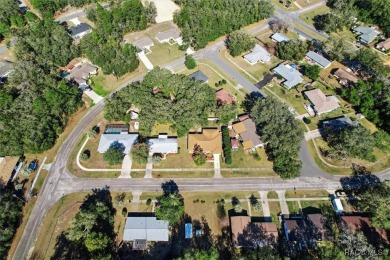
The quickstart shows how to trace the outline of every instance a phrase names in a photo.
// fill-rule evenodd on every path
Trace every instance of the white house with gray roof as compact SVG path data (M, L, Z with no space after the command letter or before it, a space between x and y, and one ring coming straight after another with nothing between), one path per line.
M264 63L270 61L271 57L271 55L265 48L260 46L257 43L250 53L244 56L244 59L248 61L251 65L253 65L259 62Z
M138 136L138 134L102 134L100 140L98 147L98 152L100 153L104 153L112 146L123 147L124 149L123 153L125 154L129 154L133 145L137 142Z
M91 32L92 32L92 28L87 24L85 23L81 23L76 26L72 28L70 28L69 32L70 34L73 39L80 39L87 34Z
M164 134L160 134L157 138L149 138L147 142L149 146L149 152L151 155L156 154L160 154L164 155L164 157L168 154L174 154L178 153L178 141L177 137L173 137L169 138L168 135Z
M306 55L306 58L310 60L322 68L327 68L331 65L331 61L328 60L321 55L313 51L309 51Z
M358 26L352 29L355 33L359 34L359 38L360 42L364 44L368 44L375 40L375 38L381 33L377 31L376 31L374 26L369 27L360 25L362 26Z
M288 89L290 89L295 86L303 82L302 74L297 70L288 64L280 64L279 66L274 69L274 73L284 78L285 80L283 83L284 86Z
M155 242L162 241L169 241L169 222L165 220L159 220L154 216L138 216L136 217L127 217L125 226L124 230L123 239L125 241L145 241L149 242L151 241Z
M182 45L183 43L182 36L181 38L180 32L177 28L173 28L166 31L157 33L155 37L160 43L170 43L171 45L175 43ZM171 44L170 41L171 41L175 42Z
M290 38L289 38L283 34L281 33L274 33L271 37L272 40L279 43L285 41L287 42L290 41Z

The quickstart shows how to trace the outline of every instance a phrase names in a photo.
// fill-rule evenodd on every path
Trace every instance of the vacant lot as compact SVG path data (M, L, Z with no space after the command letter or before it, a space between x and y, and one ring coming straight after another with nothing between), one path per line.
M314 26L314 23L313 18L318 15L322 15L330 12L330 8L325 5L322 6L317 8L316 8L313 10L305 13L301 15L300 14L300 19L308 24L312 26ZM306 0L302 0L298 2L302 2Z
M244 148L240 146L240 148L236 151L232 151L232 164L228 165L224 164L225 163L221 164L222 168L272 168L273 164L272 161L268 160L268 158L265 152L265 149L261 147L256 149L256 152L248 152L243 149ZM256 160L254 154L256 154L259 156Z

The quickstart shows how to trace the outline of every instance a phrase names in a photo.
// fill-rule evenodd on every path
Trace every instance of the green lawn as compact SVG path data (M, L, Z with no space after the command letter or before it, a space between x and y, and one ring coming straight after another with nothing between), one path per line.
M300 213L299 209L299 205L297 201L287 201L287 205L289 210L289 214L294 215L298 215Z
M274 191L269 191L267 195L267 198L270 199L278 199L279 198L277 193Z
M214 171L212 170L208 171L175 171L165 172L156 171L151 174L153 174L153 178L212 178L214 174Z
M263 169L265 170L247 171L221 171L222 176L226 178L241 177L277 177L278 175L271 169Z
M321 1L322 0L296 0L295 2L300 6L303 8L313 5Z
M165 65L174 60L184 56L186 51L182 51L178 50L179 46L178 44L171 45L167 43L160 43L156 41L153 47L151 47L151 53L147 54L148 59L149 59L154 66L161 66Z
M329 205L330 203L330 201L324 201L318 200L320 201L301 201L302 210L304 214L312 214L321 213L321 209L320 211L321 205Z
M299 16L301 20L312 26L314 26L314 23L313 18L318 15L322 15L330 12L330 8L325 5L322 6L314 9L314 10L307 12L306 12ZM307 0L302 0L300 1L296 1L300 4L302 3L299 3Z
M329 195L329 193L325 190L298 190L294 191L292 190L288 190L287 192L286 190L285 197L288 198L301 198L305 197L309 198L322 197L328 197Z
M96 76L92 76L91 78L91 82L90 87L99 95L103 97L105 97L109 92L105 89L103 84L104 84L105 79L103 75L100 75Z
M275 6L283 10L294 11L298 10L299 8L292 2L294 1L291 1L291 5L288 7L286 7L286 2L288 1L284 0L270 0L271 3Z
M239 150L235 151L232 151L232 164L228 165L224 163L220 164L222 168L261 168L263 167L272 168L273 164L272 161L269 161L265 152L265 149L261 147L256 149L257 153L260 157L260 160L256 160L252 154L252 153L244 151L243 147L240 146Z
M272 220L272 222L276 224L278 228L281 228L281 224L278 220L277 214L281 212L281 210L279 202L275 201L270 201L269 204L270 211Z
M301 93L295 89L294 88L289 90L280 85L276 83L274 83L269 86L269 89L292 106L297 112L298 114L302 114L306 113L306 111L304 107L304 105L309 103L308 101L304 99Z
M314 38L323 42L327 41L325 40L327 39L323 37L317 34L316 34L310 30L303 26L299 24L294 22L293 24L294 28L295 28L301 31Z

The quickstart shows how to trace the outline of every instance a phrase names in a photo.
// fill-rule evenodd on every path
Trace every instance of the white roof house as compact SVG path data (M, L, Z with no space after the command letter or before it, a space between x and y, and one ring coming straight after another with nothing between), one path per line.
M135 144L138 138L138 134L102 134L100 140L98 147L98 152L103 153L104 153L112 146L118 145L119 146L123 146L124 148L124 153L129 155L132 145Z
M288 64L282 64L280 65L274 69L274 72L284 78L285 80L283 83L286 88L289 89L303 82L302 74L297 70L292 67Z
M173 28L166 31L157 33L155 37L160 43L163 43L168 42L171 40L172 40L180 45L184 42L183 41L179 30L175 28Z
M318 65L323 68L326 68L330 66L331 65L331 61L328 60L321 55L313 51L309 51L306 55L306 59L307 58L314 62Z
M283 34L281 33L276 33L272 35L271 38L273 40L277 42L290 41L290 38L289 38Z
M157 217L127 217L124 231L123 240L126 241L142 240L151 241L169 241L169 225L168 221L162 220L157 220Z
M263 63L268 62L271 58L271 54L264 48L257 44L255 46L250 53L244 56L244 59L248 61L251 65L253 65L259 62Z
M149 151L150 154L154 154L158 153L166 155L167 154L178 153L178 140L176 137L170 138L169 139L167 135L159 135L159 137L157 138L150 138L148 139Z

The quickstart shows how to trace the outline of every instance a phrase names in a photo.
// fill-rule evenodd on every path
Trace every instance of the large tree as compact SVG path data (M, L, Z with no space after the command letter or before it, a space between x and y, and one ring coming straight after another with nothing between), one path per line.
M146 164L149 154L149 146L145 143L138 143L133 146L131 150L131 157L133 161L139 164Z
M222 35L230 33L243 27L269 17L273 12L274 8L269 1L261 0L243 0L239 1L233 0L203 1L193 0L175 0L175 2L181 6L181 10L174 15L174 22L179 26L182 31L183 40L188 43L196 49L204 48L208 42L213 41Z
M277 48L276 46L276 51L275 55L279 58L285 60L298 61L302 59L303 59L307 52L308 48L306 42L304 42L300 40L292 40L290 41L285 41L278 43Z
M177 223L180 218L184 213L184 205L183 198L177 193L172 193L168 194L165 194L159 197L158 200L158 204L156 208L155 213L158 219L163 220L167 220L171 226L172 225L176 223Z
M6 36L8 36L9 32L12 27L19 27L24 25L24 21L23 16L19 7L17 3L17 1L11 0L0 0L0 7L1 5L0 12L0 41Z
M245 31L235 31L228 35L227 40L227 46L231 55L234 57L240 55L245 52L250 50L255 46L255 42L254 38Z
M274 161L274 170L283 178L292 178L300 176L301 163L298 157L298 153L300 148L300 143L303 138L303 132L298 123L285 105L271 97L266 97L268 98L258 100L253 108L251 113L257 126L257 130L261 137L262 141L266 143L266 150L269 156Z
M111 146L103 155L104 160L106 160L109 164L110 165L114 165L122 163L124 156L123 149L120 147Z
M119 91L108 101L105 107L105 117L110 120L123 120L129 108L134 105L140 109L140 132L146 135L150 133L155 123L159 123L172 124L172 127L177 130L179 136L183 136L191 128L206 123L209 113L215 108L216 100L215 92L206 84L190 79L187 75L173 74L165 69L156 68L147 74L142 82L135 82Z

